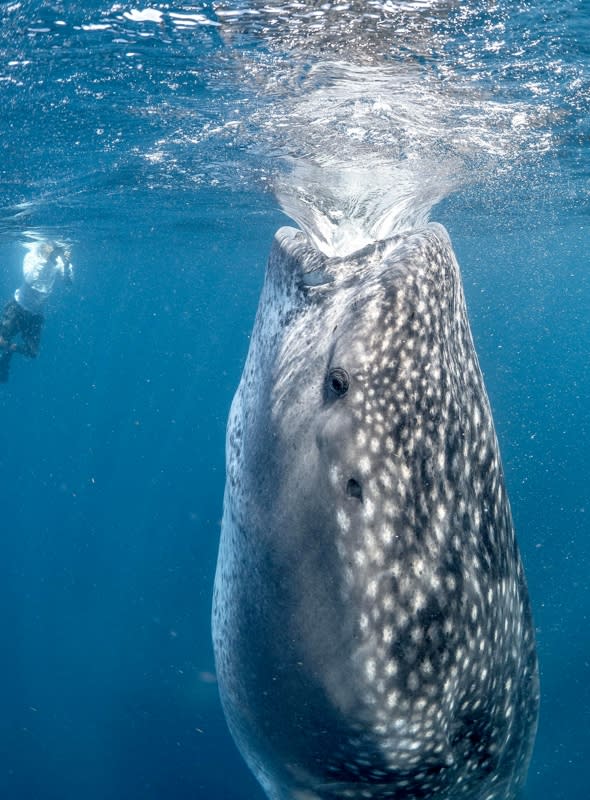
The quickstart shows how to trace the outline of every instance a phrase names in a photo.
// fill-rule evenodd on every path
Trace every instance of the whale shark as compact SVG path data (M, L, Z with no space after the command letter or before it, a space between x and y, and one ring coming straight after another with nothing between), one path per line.
M469 324L459 267L447 232L440 224L428 223L342 257L327 257L314 248L303 232L285 226L275 234L243 374L231 407L227 432L224 510L213 598L212 631L220 695L227 722L239 750L270 800L509 800L518 797L524 784L537 728L539 685L534 629L527 586L517 544L492 415Z

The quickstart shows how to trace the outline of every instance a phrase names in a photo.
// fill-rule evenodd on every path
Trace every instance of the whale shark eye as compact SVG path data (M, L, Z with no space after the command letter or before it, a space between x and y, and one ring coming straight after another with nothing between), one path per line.
M333 368L328 375L328 386L332 393L338 397L344 396L348 390L350 381L348 373L343 368Z

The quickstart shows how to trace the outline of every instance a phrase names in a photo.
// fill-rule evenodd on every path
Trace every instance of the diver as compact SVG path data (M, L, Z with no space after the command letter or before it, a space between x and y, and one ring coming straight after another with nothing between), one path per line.
M5 306L0 317L0 383L8 380L11 358L15 352L30 358L35 358L39 350L42 329L44 321L43 311L46 303L53 290L58 279L68 285L72 284L74 271L69 246L53 241L43 241L25 246L29 249L24 258L22 267L23 283L15 292L14 297Z

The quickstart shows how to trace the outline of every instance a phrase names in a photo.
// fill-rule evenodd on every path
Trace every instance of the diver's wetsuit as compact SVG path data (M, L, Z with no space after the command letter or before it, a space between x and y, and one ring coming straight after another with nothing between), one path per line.
M39 350L41 334L44 318L41 313L33 313L23 308L16 300L12 299L4 307L0 321L0 335L4 341L4 345L0 349L0 382L6 382L8 378L11 358L15 351L28 357L33 358L37 356ZM22 341L15 349L11 349L12 340L20 334Z

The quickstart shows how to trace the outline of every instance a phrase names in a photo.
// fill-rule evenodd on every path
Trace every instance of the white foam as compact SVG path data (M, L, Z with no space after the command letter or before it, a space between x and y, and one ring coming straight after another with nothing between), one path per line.
M161 24L163 20L163 15L161 11L151 8L146 8L144 9L132 9L123 13L123 16L130 21L135 22L153 22L159 24Z

